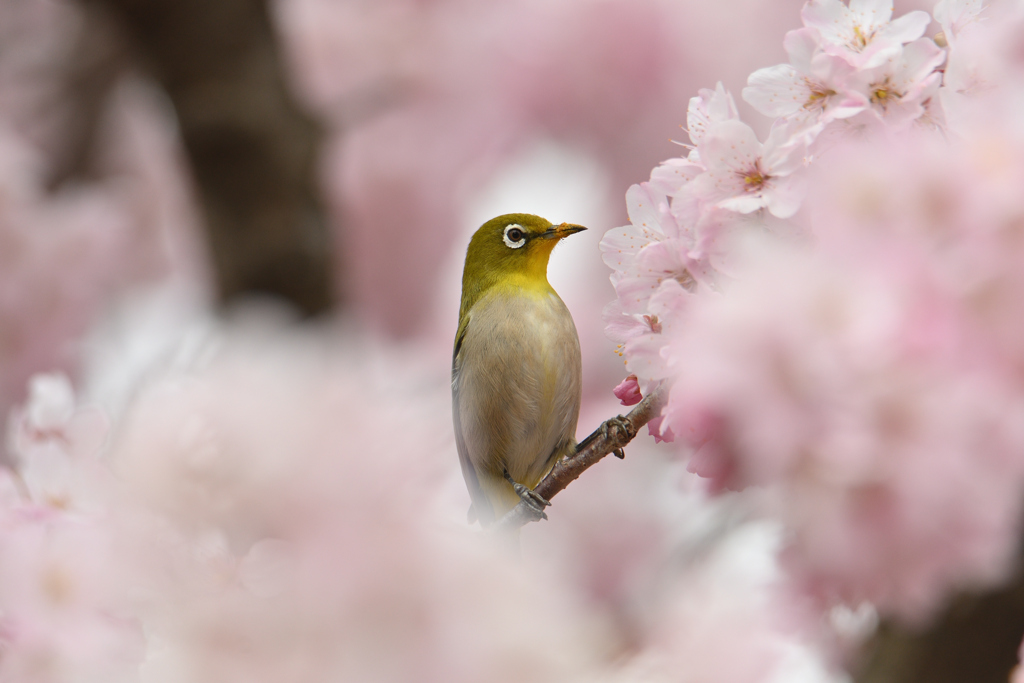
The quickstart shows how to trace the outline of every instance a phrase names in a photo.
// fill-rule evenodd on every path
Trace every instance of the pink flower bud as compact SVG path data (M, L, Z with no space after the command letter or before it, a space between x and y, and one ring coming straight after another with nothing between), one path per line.
M631 374L620 383L613 391L614 395L621 401L622 405L631 406L639 403L642 399L642 395L639 388L637 376Z

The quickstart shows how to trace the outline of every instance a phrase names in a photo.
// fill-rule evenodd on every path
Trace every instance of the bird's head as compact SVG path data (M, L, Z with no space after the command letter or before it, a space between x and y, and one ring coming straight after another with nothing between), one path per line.
M516 282L523 286L548 286L546 274L549 257L555 245L563 238L586 229L582 226L564 223L556 225L536 215L516 213L499 216L483 224L472 237L468 248L463 279L463 313L472 305L472 301L490 286L503 282Z

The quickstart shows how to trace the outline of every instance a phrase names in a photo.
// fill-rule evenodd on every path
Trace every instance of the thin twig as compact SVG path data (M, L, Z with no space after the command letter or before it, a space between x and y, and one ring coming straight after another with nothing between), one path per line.
M660 413L664 403L663 389L659 387L640 402L625 416L617 416L606 421L594 432L580 443L575 453L559 460L548 474L533 490L542 497L549 500L576 479L587 469L609 454L621 449L635 437L641 428ZM541 516L537 510L524 502L520 503L497 522L493 528L495 532L506 533L519 528L530 522L539 520Z

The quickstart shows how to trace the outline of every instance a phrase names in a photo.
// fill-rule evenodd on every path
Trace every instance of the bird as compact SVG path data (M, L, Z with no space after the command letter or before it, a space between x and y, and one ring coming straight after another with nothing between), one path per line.
M486 528L524 500L542 514L547 502L532 490L562 456L576 452L575 434L580 410L582 369L578 335L570 311L546 279L550 252L564 238L587 228L567 223L556 225L539 216L514 212L490 219L475 232L468 246L462 280L462 294L452 362L452 402L454 429L461 468L472 502L468 516L469 522L479 521Z

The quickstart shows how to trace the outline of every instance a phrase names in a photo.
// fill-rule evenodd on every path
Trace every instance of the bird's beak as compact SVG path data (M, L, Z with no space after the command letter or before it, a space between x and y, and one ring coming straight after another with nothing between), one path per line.
M539 237L546 239L561 239L570 235L586 230L583 226L565 223L554 226L539 234Z

